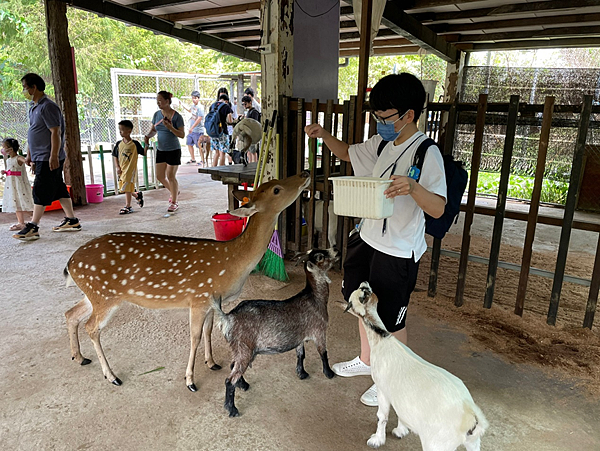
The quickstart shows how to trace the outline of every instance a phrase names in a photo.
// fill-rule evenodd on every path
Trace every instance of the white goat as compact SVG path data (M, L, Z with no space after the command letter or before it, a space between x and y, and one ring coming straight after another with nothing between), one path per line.
M371 365L372 377L377 387L379 408L377 413L378 421L377 430L366 443L375 449L386 443L386 427L391 405L398 416L398 426L391 431L395 437L402 438L411 431L419 435L423 451L454 451L459 445L464 445L467 451L480 451L480 438L488 426L488 422L479 408L474 402L467 388L460 379L446 371L422 359L388 332L377 313L377 298L367 282L363 282L357 290L352 293L346 310L363 320L371 351Z

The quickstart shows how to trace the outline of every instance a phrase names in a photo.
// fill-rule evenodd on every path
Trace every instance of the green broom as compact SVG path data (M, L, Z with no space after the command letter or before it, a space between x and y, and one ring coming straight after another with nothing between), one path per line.
M279 281L285 282L289 281L289 278L285 268L282 249L279 236L276 225L266 252L258 265L259 271L266 276ZM279 151L279 134L276 134L276 145L274 154L275 178L279 179L278 149Z

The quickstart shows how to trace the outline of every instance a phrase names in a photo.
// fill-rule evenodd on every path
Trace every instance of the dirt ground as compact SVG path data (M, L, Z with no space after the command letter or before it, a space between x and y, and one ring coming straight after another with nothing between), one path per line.
M4 270L1 284L0 345L0 449L13 450L353 450L368 449L365 443L376 427L376 409L363 406L357 398L371 383L368 377L325 379L314 345L307 344L306 368L312 377L302 382L295 376L295 353L258 357L246 376L251 390L237 393L236 403L242 415L235 419L228 418L223 407L225 371L210 371L202 362L203 349L199 349L195 377L198 393L190 393L185 386L184 376L189 348L188 313L183 310L147 310L128 304L119 309L103 332L102 339L107 358L124 385L118 388L104 381L92 344L82 328L80 335L83 353L93 364L83 367L71 362L64 313L81 298L78 288L65 288L62 270L72 252L89 239L110 231L144 231L185 236L214 237L210 215L226 209L226 188L185 165L181 170L181 211L171 218L162 218L168 195L163 189L146 193L147 205L133 215L118 216L122 195L76 210L84 229L72 234L51 233L50 227L61 220L61 211L47 213L41 222L41 239L27 244L11 239L7 227L14 222L14 214L0 213L0 261ZM600 340L597 327L592 331L581 329L589 288L565 283L556 327L545 325L552 280L531 276L523 319L513 314L519 273L499 269L493 308L482 309L487 266L469 263L465 305L457 309L453 304L458 260L443 256L437 297L429 298L426 293L430 259L426 253L408 317L409 345L420 355L462 378L491 424L482 441L482 450L600 450L600 432L596 426L600 413ZM353 358L358 352L357 320L339 309L341 277L336 271L331 275L329 353L332 363ZM286 262L291 281L287 285L256 274L247 280L241 299L260 298L283 299L299 291L305 282L301 268ZM590 278L598 234L574 233L566 274ZM559 232L553 228L540 226L535 245L534 267L554 271ZM507 220L500 260L517 263L521 260L524 225ZM470 254L488 256L493 218L476 218ZM226 368L230 352L218 328L213 333L215 360ZM399 441L388 434L388 441L382 449L420 450L418 437L411 435ZM444 249L459 250L461 237L450 235L443 243Z

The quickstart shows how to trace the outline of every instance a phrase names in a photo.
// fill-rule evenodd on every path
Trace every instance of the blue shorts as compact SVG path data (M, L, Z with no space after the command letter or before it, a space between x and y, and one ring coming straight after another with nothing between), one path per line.
M230 136L226 134L222 134L219 138L211 138L211 147L223 153L227 153L229 152L230 142Z
M189 147L190 146L198 145L201 135L200 133L192 132L190 132L187 136L186 143Z

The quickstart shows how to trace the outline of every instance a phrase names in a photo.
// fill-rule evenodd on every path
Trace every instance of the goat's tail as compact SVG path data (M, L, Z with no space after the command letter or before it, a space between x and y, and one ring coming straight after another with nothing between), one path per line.
M479 407L472 401L465 400L463 404L464 410L462 430L466 431L467 440L474 440L482 436L488 427L489 424L485 416Z
M215 313L217 324L227 339L231 323L231 319L228 314L225 313L222 309L222 298L213 296L212 299L212 308Z
M66 287L74 286L76 285L68 270L68 264L66 265L63 271L63 274L66 280Z

